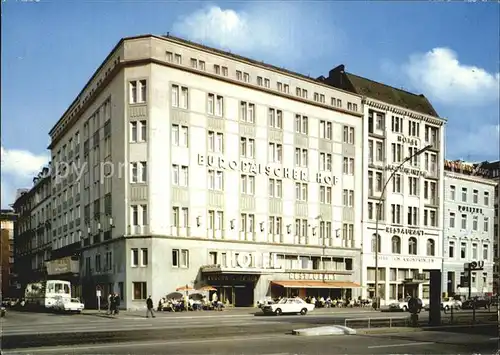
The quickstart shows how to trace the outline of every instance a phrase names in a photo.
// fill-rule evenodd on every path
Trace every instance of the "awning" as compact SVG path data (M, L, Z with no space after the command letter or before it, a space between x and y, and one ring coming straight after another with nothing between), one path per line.
M358 284L350 281L319 281L297 280L289 280L285 281L272 281L273 284L281 286L287 288L325 288L329 289L348 288L357 288L362 287Z

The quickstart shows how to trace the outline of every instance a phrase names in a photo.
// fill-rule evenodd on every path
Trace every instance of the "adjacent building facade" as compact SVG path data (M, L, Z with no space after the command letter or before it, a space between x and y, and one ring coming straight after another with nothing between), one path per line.
M262 297L291 294L355 298L361 295L362 202L364 129L361 97L298 74L176 38L149 35L121 40L51 131L52 175L52 256L62 249L58 260L66 258L79 248L81 293L88 304L94 301L96 288L120 294L125 308L142 308L148 294L157 299L181 287L215 286L221 300L239 306L252 305Z
M0 298L10 297L14 297L16 288L14 266L14 225L16 218L14 211L6 209L2 209L0 215L0 277L0 289L1 291Z
M441 119L425 96L410 93L346 72L344 66L340 65L330 71L329 76L319 78L330 85L364 96L364 112L363 137L364 154L363 159L363 200L362 229L363 236L362 251L362 263L363 297L373 298L375 294L375 272L378 267L378 294L383 305L410 295L429 300L429 270L441 270L443 248L442 243L444 126L445 120ZM403 164L404 160L426 146L430 146L424 153ZM376 229L377 207L380 202L381 212L377 236ZM378 254L378 265L374 261ZM378 237L378 253L376 252L377 239Z
M468 164L461 161L445 161L444 246L443 277L443 291L451 295L460 294L467 296L469 292L469 286L463 283L464 269L464 264L475 261L484 266L482 271L472 272L470 288L472 295L484 294L493 292L494 239L495 197L495 190L497 183L493 180L489 179L486 171L480 170L472 164Z

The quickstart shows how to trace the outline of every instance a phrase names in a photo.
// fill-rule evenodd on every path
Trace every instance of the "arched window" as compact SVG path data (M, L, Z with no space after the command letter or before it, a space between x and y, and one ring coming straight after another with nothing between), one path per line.
M428 239L427 242L427 255L430 256L435 256L435 241L432 239Z
M371 250L374 254L376 251L376 243L377 245L376 235L374 234L372 235L371 246ZM378 236L378 251L380 254L381 250L381 238L379 234Z
M395 254L401 254L401 241L400 237L396 236L393 236L392 239L392 253Z
M417 239L414 237L410 237L409 240L408 250L408 254L412 255L416 255L417 253Z

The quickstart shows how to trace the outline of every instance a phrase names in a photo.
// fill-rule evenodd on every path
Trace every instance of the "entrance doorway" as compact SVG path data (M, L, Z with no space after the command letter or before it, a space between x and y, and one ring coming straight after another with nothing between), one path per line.
M217 290L219 300L224 303L228 303L236 307L250 307L254 306L254 290L256 282L258 281L259 275L237 275L215 274L213 275L207 275L206 279L206 283L216 288Z

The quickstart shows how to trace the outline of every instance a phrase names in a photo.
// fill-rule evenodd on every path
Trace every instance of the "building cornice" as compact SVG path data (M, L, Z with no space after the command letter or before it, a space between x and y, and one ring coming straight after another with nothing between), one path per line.
M461 174L448 171L444 171L444 174L445 178L449 178L459 180L475 183L487 185L493 187L497 186L498 182L494 181L494 180L481 177L472 175Z
M393 105L377 100L367 97L363 98L363 103L373 108L394 113L399 115L403 115L408 117L426 122L436 125L440 126L444 125L447 121L445 118L435 117L427 115L405 108Z

